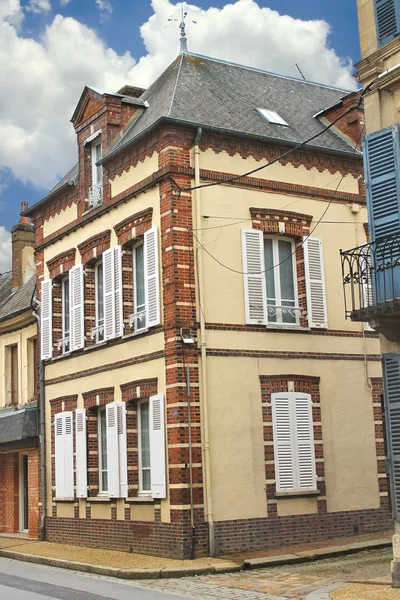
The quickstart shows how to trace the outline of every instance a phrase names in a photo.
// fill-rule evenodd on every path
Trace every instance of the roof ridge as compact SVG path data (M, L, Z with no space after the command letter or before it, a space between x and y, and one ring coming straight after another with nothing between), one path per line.
M200 54L190 52L188 55L206 59L213 62L217 62L248 70L262 73L278 77L284 79L292 80L301 83L334 90L343 92L347 94L351 93L354 91L343 88L326 84L306 80L292 76L280 74L275 72L269 71L259 68L241 64Z
M180 57L180 62L178 72L177 74L173 92L172 94L170 106L169 108L166 116L169 117L171 113L174 101L180 75L182 66L184 53L181 53Z

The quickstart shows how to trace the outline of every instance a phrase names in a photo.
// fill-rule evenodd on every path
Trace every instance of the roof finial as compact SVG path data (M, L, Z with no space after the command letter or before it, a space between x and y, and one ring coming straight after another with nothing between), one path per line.
M180 53L188 53L187 45L186 30L186 18L188 14L184 9L185 4L186 3L182 2L181 7L182 12L180 25L179 26L181 32L180 41ZM180 19L173 18L169 18L168 20L169 22L173 21L177 21ZM197 21L191 21L195 24L197 24Z

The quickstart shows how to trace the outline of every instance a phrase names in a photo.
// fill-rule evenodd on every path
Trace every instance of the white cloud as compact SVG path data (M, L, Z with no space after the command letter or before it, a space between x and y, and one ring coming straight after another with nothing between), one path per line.
M11 233L2 226L0 226L0 274L10 270L11 268Z
M29 2L26 8L27 11L32 12L38 14L49 12L51 8L50 0L29 0Z
M70 0L60 0L60 2L61 6L65 6L69 4L72 1Z
M108 19L113 12L113 7L109 1L107 0L96 0L96 4L100 12L102 22Z
M174 4L167 0L152 0L154 13L140 30L148 53L137 64L130 54L119 55L102 41L96 32L75 19L57 15L37 39L22 37L17 30L22 18L20 0L0 0L0 135L0 168L9 167L17 178L48 188L55 183L57 174L64 175L76 159L76 136L69 121L85 84L115 91L127 83L142 86L148 86L177 55L179 48L179 22L167 22L170 17L180 18L180 4ZM340 59L328 45L329 26L323 21L300 21L259 6L254 0L238 0L220 9L212 8L205 10L195 6L188 7L187 33L189 50L286 74L299 76L294 63L299 63L307 79L354 89L350 64ZM42 5L49 0L30 0ZM106 0L97 0L103 7Z

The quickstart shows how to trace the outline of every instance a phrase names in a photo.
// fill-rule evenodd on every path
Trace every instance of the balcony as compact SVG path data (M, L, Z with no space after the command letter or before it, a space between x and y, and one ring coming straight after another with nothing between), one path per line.
M99 206L103 203L103 186L102 182L98 182L91 187L89 189L89 205L91 208L95 208Z
M400 233L392 235L346 251L340 251L341 257L345 307L345 317L355 321L368 322L372 324L373 328L381 333L390 340L394 341L399 339L400 329Z

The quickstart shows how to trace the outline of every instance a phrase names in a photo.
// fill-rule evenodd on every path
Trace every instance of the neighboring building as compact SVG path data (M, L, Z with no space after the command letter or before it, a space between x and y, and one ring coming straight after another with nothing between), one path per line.
M47 442L47 535L49 540L180 557L211 553L219 554L384 530L390 527L380 412L381 373L378 335L344 319L338 249L365 242L366 200L360 185L362 157L355 147L362 130L363 112L355 111L305 147L257 173L229 182L230 177L258 168L315 133L360 99L356 94L183 52L147 91L127 86L116 94L86 87L72 119L78 139L78 165L41 201L27 211L37 231L36 257L42 317L41 354L45 362ZM195 183L219 185L191 191Z
M361 60L357 65L357 79L364 87L365 103L366 135L364 139L365 173L369 219L369 244L343 252L342 258L346 305L346 314L354 321L369 322L380 335L384 381L389 461L390 465L393 515L400 522L400 395L400 265L400 173L399 122L400 96L400 0L357 0L361 51ZM400 584L400 525L396 522L395 549L395 562L393 566L393 581Z
M27 218L23 216L20 221L12 230L12 271L0 275L0 529L1 533L25 532L31 537L37 537L38 533L39 480L37 414L37 379L38 375L37 336L37 321L33 314L32 305L36 283L34 254L35 234L34 229ZM27 208L27 203L22 203L22 212Z

